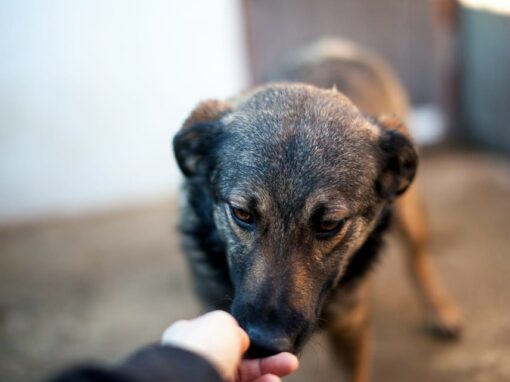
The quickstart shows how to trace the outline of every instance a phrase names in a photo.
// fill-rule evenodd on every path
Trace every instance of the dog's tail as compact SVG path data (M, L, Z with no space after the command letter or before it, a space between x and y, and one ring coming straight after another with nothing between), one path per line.
M334 87L352 100L363 112L374 115L385 114L394 114L405 120L408 112L408 101L407 96L401 83L388 64L380 57L375 54L364 49L352 42L337 38L324 38L301 48L286 57L280 67L268 76L270 81L302 82L325 88L330 88Z

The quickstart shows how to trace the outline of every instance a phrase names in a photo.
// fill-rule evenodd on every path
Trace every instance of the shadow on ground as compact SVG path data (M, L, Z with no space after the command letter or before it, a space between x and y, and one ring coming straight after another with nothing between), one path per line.
M28 227L0 230L0 381L38 381L60 368L78 360L118 361L138 346L157 340L165 326L176 319L194 316L200 310L191 292L184 262L178 247L176 202L171 201L145 209L93 218L44 223ZM497 382L510 380L510 290L509 286L510 256L510 163L501 158L475 153L450 152L430 154L425 157L420 174L429 209L433 235L433 252L444 281L460 301L465 313L466 328L462 341L455 343L437 342L423 334L422 319L411 285L406 278L402 252L398 242L390 237L383 260L374 274L373 307L373 381L486 381ZM339 368L329 356L327 342L318 335L303 353L301 370L287 381L322 381L343 380Z

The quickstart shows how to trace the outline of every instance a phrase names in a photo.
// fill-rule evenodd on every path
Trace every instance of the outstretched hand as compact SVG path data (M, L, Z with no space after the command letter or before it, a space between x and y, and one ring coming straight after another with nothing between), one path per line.
M179 321L170 326L163 334L162 344L174 345L196 353L203 357L212 363L227 382L276 382L281 381L280 377L290 374L298 368L298 359L290 353L280 353L270 357L259 359L242 360L242 356L248 349L250 341L248 336L231 315L222 311L214 311L192 320L185 320Z

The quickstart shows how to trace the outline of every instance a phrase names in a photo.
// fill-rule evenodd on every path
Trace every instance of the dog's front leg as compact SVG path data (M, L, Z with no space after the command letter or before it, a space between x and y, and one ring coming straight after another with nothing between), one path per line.
M396 214L399 231L407 246L409 270L410 275L416 287L422 303L427 313L428 327L437 336L449 339L457 338L461 332L462 322L461 312L455 301L440 282L439 276L433 263L432 255L429 249L429 239L428 226L424 206L417 185L413 185L396 203Z
M368 292L369 286L367 281L363 281L362 283L348 290L337 290L326 307L324 316L325 322L325 327L328 332L333 347L345 366L349 375L350 382L367 382L369 378L370 352L370 324L369 319Z

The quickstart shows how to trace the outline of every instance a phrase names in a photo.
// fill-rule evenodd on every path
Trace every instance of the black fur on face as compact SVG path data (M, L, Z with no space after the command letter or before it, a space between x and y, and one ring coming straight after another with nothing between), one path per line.
M277 84L258 89L228 103L215 103L211 109L201 104L174 139L174 149L178 163L186 177L187 198L192 218L183 215L183 226L192 227L187 231L195 245L188 253L189 257L199 258L216 275L228 275L228 285L224 288L233 300L229 309L249 335L252 341L251 354L258 356L284 351L299 351L316 325L329 292L354 276L362 275L369 262L363 257L372 246L370 238L377 232L388 204L411 183L418 162L414 148L403 127L391 118L366 118L341 93L298 84ZM195 279L216 280L195 267ZM210 240L216 243L216 251L199 244ZM202 290L202 296L209 300L213 292ZM199 238L197 226L208 232Z

